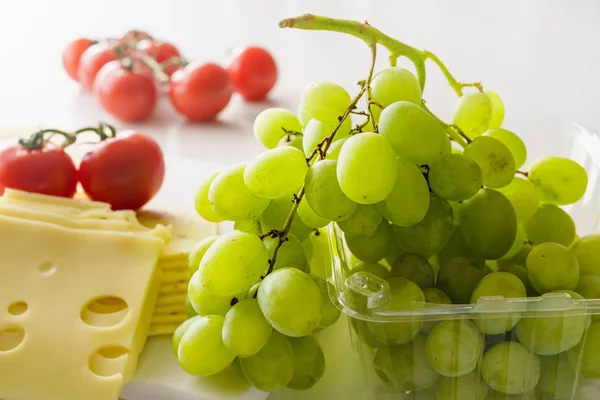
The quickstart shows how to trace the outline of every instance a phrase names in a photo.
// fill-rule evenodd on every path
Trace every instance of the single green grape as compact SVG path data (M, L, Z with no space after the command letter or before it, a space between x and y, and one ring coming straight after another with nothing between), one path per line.
M288 385L292 379L294 374L294 355L292 347L288 339L283 335L273 330L267 342L257 354L246 358L240 358L240 365L244 375L253 386L262 391L269 392L273 392L282 389Z
M305 181L305 196L309 206L318 215L331 221L340 221L348 217L355 211L357 204L348 198L343 192L337 179L336 173L337 161L331 160L322 160L310 166Z
M235 221L233 228L236 230L257 235L258 236L262 235L262 229L260 225L260 222L258 218L251 218L253 219L241 220Z
M393 188L389 195L381 202L377 204L379 212L388 220L395 225L408 226L419 223L425 216L429 207L430 196L428 184L418 167L403 157L397 157L397 177Z
M323 351L317 340L312 335L300 338L288 338L293 351L293 376L291 380L286 386L291 389L298 390L306 390L311 388L320 380L324 373L326 364Z
M579 278L579 266L575 257L571 254L567 248L557 243L547 242L535 246L529 254L527 258L526 265L532 285L536 291L542 294L559 289L574 290L577 286Z
M322 121L329 121L338 122L338 117L342 116L350 105L351 101L350 95L340 86L331 82L316 82L307 86L302 93L299 110L299 118L302 125L306 126L310 119L316 119Z
M576 232L575 224L569 214L556 205L550 204L541 204L533 216L527 220L524 224L528 239L535 245L547 242L555 242L567 247L573 242Z
M293 206L293 196L290 195L271 200L269 204L260 217L260 224L263 233L267 233L273 230L281 230L291 211ZM308 226L299 218L294 218L291 227L290 232L301 241L305 240L311 233L312 229Z
M397 242L406 250L426 256L430 256L436 253L444 247L448 241L454 228L454 218L452 209L448 201L442 199L435 195L430 195L429 207L425 216L419 223L411 226L394 226L394 232Z
M391 225L386 220L382 220L377 229L371 236L353 236L345 235L346 244L348 248L358 259L362 261L375 263L384 258L388 251L393 241L393 234Z
M577 378L576 374L569 364L567 353L559 353L561 354L550 356L545 356L541 357L541 374L539 382L539 386L545 394L555 399L571 399L576 389Z
M387 139L381 135L371 132L364 133L355 135L346 140L340 151L336 171L339 184L345 195L353 201L359 204L372 204L380 202L388 196L393 189L396 179L398 168L395 154Z
M582 377L586 379L600 379L600 322L595 322L590 325L586 335L576 346L570 349L567 353L568 360L570 365L573 370L579 371Z
M332 121L327 121L323 122L316 119L311 119L306 126L303 132L302 141L302 149L306 156L310 156L324 139L330 136L339 124L338 120ZM351 126L351 118L346 118L334 136L332 145L338 141L343 139L347 139L350 135Z
M442 375L448 377L457 377L468 374L475 369L483 351L484 341L482 336L476 325L470 321L466 320L448 320L438 324L431 332L427 338L426 345L426 352L428 361L432 368Z
M212 294L205 289L201 282L201 274L198 270L192 276L188 285L188 297L191 305L197 314L201 316L214 315L218 315L225 316L235 302L234 299L239 300L244 298L244 293L238 293L234 295L224 296L217 296Z
M172 338L172 347L176 357L178 356L179 346L182 338L186 330L202 317L200 316L194 316L185 321L181 324L179 326L175 331Z
M489 90L484 90L483 94L484 93L491 103L492 109L491 117L489 125L489 129L495 128L499 128L502 124L505 114L505 109L502 101L499 95L495 91Z
M435 277L432 265L430 263L425 257L419 254L411 253L406 253L401 255L400 255L392 267L391 272L391 277L401 277L409 280L417 284L422 289L428 288L433 286Z
M195 194L194 203L196 212L204 219L210 222L221 222L226 219L216 213L209 199L209 189L214 180L220 173L220 171L216 171L204 178L201 182Z
M424 294L426 302L434 304L448 305L452 304L451 299L441 290L437 288L433 287L429 287L422 290ZM441 320L429 320L424 322L421 331L426 334L430 333Z
M212 315L208 316L200 317L186 329L180 341L178 348L178 359L181 366L184 371L191 375L198 376L208 376L213 375L227 368L235 360L235 355L226 348L222 339L222 331L225 317Z
M481 169L482 175L482 184L487 187L492 188L501 188L507 186L512 180L515 174L516 170L515 162L512 154L507 146L497 139L487 136L482 136L474 139L464 150L464 156L470 158L476 162Z
M257 282L268 267L268 257L266 248L261 240L255 235L237 231L232 231L221 236L212 244L203 257L198 271L200 282L206 290L216 296L231 296L248 290L253 284Z
M450 153L451 147L449 139L445 131L445 127L430 114L419 105L406 101L398 101L388 106L383 110L379 119L379 131L382 136L388 139L396 154L405 158L418 165L431 164L445 155Z
M357 236L369 236L375 233L375 232L381 223L383 218L375 205L363 205L359 204L354 212L347 218L337 223L339 227L346 235Z
M499 264L498 272L505 272L510 273L518 277L521 281L525 287L527 292L528 296L533 297L537 296L538 294L533 288L530 281L527 269L523 266L517 264L509 263L502 263L502 265Z
M488 394L489 388L476 371L457 377L446 377L442 378L438 387L437 396L437 400L465 400L469 399L478 400L484 400Z
M303 135L301 134L287 134L277 143L277 147L287 147L285 146L293 147L301 151L303 151Z
M334 141L329 147L326 153L326 159L329 160L338 160L340 151L347 138L342 138Z
M329 293L335 293L333 285L324 279L315 275L311 274L310 277L320 290L322 301L321 320L319 324L318 328L322 329L328 327L332 325L339 319L341 312L332 302L329 296Z
M297 212L300 219L304 224L313 229L322 228L328 225L331 221L327 219L323 218L314 212L310 207L307 200L304 200L300 202Z
M415 75L410 71L400 67L389 67L378 72L373 78L371 82L371 95L373 100L385 107L397 101L408 101L416 104L420 104L421 98L421 87L419 82Z
M570 349L574 347L581 341L590 322L590 316L580 309L574 308L573 310L561 311L556 311L552 304L542 303L530 305L530 310L536 312L535 317L523 317L516 326L516 334L519 341L535 354L542 355L554 355ZM584 298L575 292L562 290L551 292L553 294L568 294L572 300L581 300Z
M508 185L502 188L498 189L512 204L516 214L517 221L524 222L534 215L538 208L540 201L540 191L531 181L517 177L515 177Z
M538 383L540 378L540 359L537 355L533 354L524 346L519 343L510 341L496 345L485 353L480 364L480 369L482 377L492 389L498 392L508 394L520 394L525 393L534 389Z
M262 111L254 120L254 134L258 141L266 148L271 149L277 147L279 141L286 135L286 131L295 132L301 132L302 128L298 119L294 113L287 109L278 107L276 108L269 108Z
M520 252L524 245L527 240L527 235L525 229L522 224L517 224L517 228L515 238L513 244L507 253L500 258L500 260L508 260L516 256Z
M576 162L567 158L548 156L538 160L529 168L528 179L536 185L540 190L541 198L542 202L560 205L566 205L574 203L583 197L587 188L588 181L588 177L584 168Z
M226 348L237 356L242 357L249 357L259 352L267 342L273 329L260 310L257 300L253 298L249 298L241 301L234 305L226 314L222 332L223 340Z
M309 334L320 325L322 317L322 296L318 287L306 273L294 268L283 268L274 271L265 277L259 288L257 297L260 308L267 319L276 330L290 337L301 337Z
M308 263L306 254L303 246L299 239L292 234L287 234L287 240L283 242L279 248L274 266L274 270L285 268L296 268L307 273L308 267ZM266 237L263 241L267 249L269 259L273 260L273 254L279 243L279 237Z
M581 274L591 274L600 276L600 234L589 234L581 238L574 243L571 249L571 253L575 256L578 262Z
M379 263L374 263L360 262L355 264L349 273L352 274L359 272L364 272L372 274L384 280L391 278L391 273L389 269Z
M308 168L304 154L299 150L289 146L285 146L269 150L254 158L246 167L244 171L244 181L247 187L255 194L260 197L268 199L272 199L291 194L296 193L303 185Z
M445 156L430 166L428 177L429 183L433 192L444 199L449 200L461 201L472 197L478 192L482 185L482 171L478 164L472 159L460 154L450 154Z
M485 275L484 264L479 264L462 257L454 257L440 265L440 269L438 273L436 285L449 296L453 303L460 304L469 304L473 292L478 284Z
M255 195L246 185L244 181L244 172L246 167L246 163L240 163L232 166L220 173L213 181L210 186L208 194L208 198L215 212L222 217L232 221L250 219L259 216L269 204L269 200Z
M452 119L453 123L457 125L466 135L472 139L482 135L490 126L492 118L492 104L489 98L484 93L476 92L474 93L467 93L460 97L454 109Z
M505 145L510 151L513 156L515 164L515 168L518 169L524 165L527 158L527 150L525 144L518 135L508 130L500 128L494 128L486 131L483 135L484 136L495 138Z
M509 200L499 192L491 189L482 189L473 197L463 202L461 208L460 229L468 247L485 259L498 259L507 253L511 248L516 237L517 225L515 212Z
M189 268L193 271L197 271L199 267L200 262L202 258L210 246L218 239L218 235L214 235L205 238L200 241L196 245L188 255L188 264Z

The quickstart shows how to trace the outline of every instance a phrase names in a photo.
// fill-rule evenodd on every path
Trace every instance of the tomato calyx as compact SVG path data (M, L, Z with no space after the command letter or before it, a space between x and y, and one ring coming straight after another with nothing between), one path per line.
M79 129L72 133L53 128L40 130L34 133L28 138L21 138L18 142L20 146L30 151L42 149L49 143L52 138L58 135L63 137L63 142L60 147L65 148L75 143L77 140L78 135L88 132L94 132L98 137L98 142L99 142L116 137L116 129L112 126L101 122L97 127L86 127Z

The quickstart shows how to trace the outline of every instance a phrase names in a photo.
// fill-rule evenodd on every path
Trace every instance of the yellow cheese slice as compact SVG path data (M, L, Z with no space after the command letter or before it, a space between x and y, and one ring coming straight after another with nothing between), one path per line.
M180 313L184 313L185 311L185 301L184 304L175 304L171 305L157 306L154 311L154 315L167 315ZM161 295L159 295L160 299Z
M162 282L159 291L159 296L166 294L187 293L189 284L189 280L182 280L184 281L179 281L171 283L166 283Z
M79 208L83 210L98 209L103 209L110 210L111 208L110 204L106 203L80 199L73 199L55 196L33 193L7 188L4 192L3 197L11 199L42 204L54 205Z
M173 283L182 281L187 280L188 282L192 275L192 271L187 268L183 268L179 269L167 270L163 270L163 283Z
M152 325L168 324L173 323L177 323L179 324L183 322L188 319L187 315L184 311L184 313L180 313L168 315L155 315L152 319Z
M164 242L156 237L126 233L70 229L47 223L0 216L0 316L0 399L53 400L98 400L117 399L124 383L132 376L149 330L158 292L161 271L157 267L157 261ZM111 310L118 316L110 317ZM127 312L122 311L125 304Z
M159 267L163 270L167 271L168 270L175 269L188 268L188 255L175 258L169 258L165 259L162 255L159 262Z
M186 300L187 295L184 293L182 294L173 294L163 295L158 298L156 303L156 307L159 307L173 305L184 305Z
M157 336L170 335L174 333L175 331L180 325L179 323L170 323L168 324L155 324L150 327L148 334L148 336Z

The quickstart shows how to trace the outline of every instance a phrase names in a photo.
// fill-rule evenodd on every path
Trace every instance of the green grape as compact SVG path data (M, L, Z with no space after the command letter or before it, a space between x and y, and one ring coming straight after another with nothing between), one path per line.
M489 90L484 90L484 93L489 100L491 104L492 109L490 122L489 127L490 129L495 128L499 128L502 124L505 114L505 109L502 101L499 95L495 91Z
M450 154L445 156L430 166L428 177L429 183L433 192L444 199L459 201L465 200L475 195L479 190L482 184L482 171L478 164L470 158L460 154Z
M406 400L437 400L437 393L438 389L437 385L432 387L424 390L416 391L411 391L408 396Z
M333 304L329 296L329 293L334 293L335 291L333 285L324 279L317 276L311 274L310 277L320 290L322 301L321 320L319 324L318 328L322 329L330 326L334 324L339 318L341 314L340 310Z
M576 388L577 376L569 364L567 353L562 353L557 355L541 357L541 374L539 382L539 386L544 393L555 399L563 399L567 400L572 399Z
M473 139L483 134L490 126L492 118L492 104L489 97L479 92L474 93L467 93L460 97L457 104L454 109L452 119L453 123L457 125L467 136Z
M191 326L201 318L201 316L194 316L183 322L175 331L172 338L172 347L176 357L178 356L179 346L182 338L187 329Z
M378 263L359 262L351 269L350 273L353 274L359 272L364 272L369 273L380 278L384 280L391 278L391 274L389 269L382 265Z
M486 274L482 264L478 264L462 257L455 257L448 260L448 261L440 265L440 269L437 278L437 287L444 291L452 300L453 303L460 304L469 304L473 292L480 281Z
M526 347L519 343L515 342L505 342L497 345L486 352L483 357L480 364L480 370L483 378L492 389L501 393L510 394L521 394L533 390L539 382L540 376L540 358L536 355L531 353Z
M450 142L443 125L419 105L406 101L398 101L388 106L382 111L379 121L379 131L382 136L388 139L396 154L404 157L413 163L420 165L433 163L444 155L449 154L451 147Z
M600 234L589 234L581 238L574 243L571 249L571 253L575 256L578 262L581 274L591 274L600 276Z
M523 222L530 218L537 211L540 201L540 191L535 185L528 180L517 177L515 177L508 185L497 190L501 193L510 201L515 211L517 221Z
M329 160L338 160L340 151L347 138L342 138L334 141L329 147L326 154L326 159Z
M576 232L575 225L571 217L566 212L556 205L550 204L542 204L531 218L526 221L524 225L528 239L535 245L547 242L553 242L561 244L568 247L573 242Z
M210 246L218 239L218 235L214 235L205 238L200 241L196 245L188 255L188 264L189 268L193 271L197 271L199 267L200 262L202 258Z
M252 356L245 358L240 358L240 365L244 375L253 386L262 391L267 392L273 392L282 389L289 384L293 377L294 373L294 355L292 347L288 339L280 333L273 331L269 337L268 341L258 353Z
M526 288L526 291L529 296L533 296L537 295L531 284L528 273L527 269L523 266L515 264L509 263L499 265L498 272L505 272L510 273L518 277Z
M340 86L334 83L328 82L317 82L311 84L305 88L302 94L299 110L300 121L305 127L311 119L316 119L322 121L329 121L338 122L338 117L342 116L350 105L351 101L350 95Z
M287 234L287 240L283 242L278 251L274 267L274 270L285 268L296 268L305 272L308 270L308 263L306 254L303 246L299 239L292 234ZM273 254L279 243L279 237L266 237L263 241L267 249L269 259L273 259Z
M290 338L288 339L293 351L293 376L291 380L286 386L291 389L298 390L305 390L311 388L320 380L324 373L325 369L325 357L321 347L315 338L310 336L299 338Z
M429 207L430 194L428 185L419 168L402 157L397 157L397 163L398 167L397 176L394 186L390 194L381 202L377 204L379 212L388 220L395 225L408 226L419 223L425 216Z
M307 274L295 268L285 268L274 271L266 276L259 288L257 298L261 309L266 318L276 330L288 336L299 337L310 334L320 323L322 316L322 297L319 288Z
M336 171L339 184L345 195L353 201L359 204L373 204L381 201L387 197L393 189L398 171L396 157L394 151L385 137L372 132L367 132L355 135L346 140L339 154Z
M418 334L412 342L403 345L386 347L378 349L374 362L376 369L387 381L394 383L397 388L401 391L423 390L435 386L441 378L439 374L430 367L427 360L425 346L426 336L422 334Z
M506 394L498 392L492 391L490 390L486 400L544 400L541 393L537 388L528 392L522 394L516 395Z
M532 352L539 355L552 355L557 354L572 348L578 344L582 339L585 331L589 325L590 321L590 316L580 309L576 309L564 311L556 311L556 307L542 303L538 304L532 303L529 310L536 312L535 317L530 317L524 316L516 326L516 333L518 340ZM574 292L561 290L552 292L558 294L568 294L574 300L583 300L583 297Z
M345 235L346 243L349 249L358 259L362 261L375 263L384 258L388 251L393 241L393 235L391 226L386 220L382 220L375 233L369 236L353 236Z
M223 341L227 349L239 357L249 357L259 352L267 342L273 329L263 315L259 307L257 300L253 298L249 298L241 301L234 305L226 314L222 333Z
M371 82L371 95L373 100L385 107L398 101L408 101L416 104L420 104L422 91L419 81L412 72L400 67L389 67L378 72L373 78Z
M292 111L284 108L269 108L264 110L258 115L254 121L254 135L263 146L270 149L275 148L280 140L286 135L286 131L297 132L301 132L302 128L298 119Z
M600 379L600 322L595 322L590 325L585 338L580 341L576 346L570 349L567 353L568 360L571 367L575 370L579 371L582 377L586 379Z
M266 248L260 239L255 235L237 231L232 231L219 237L207 251L202 259L198 272L201 284L207 291L217 296L231 296L248 290L253 284L257 282L268 267L268 257Z
M457 226L452 233L448 242L436 255L440 268L450 260L457 257L465 258L472 261L473 263L483 265L485 264L485 259L477 254L470 248L467 245L461 231L460 226Z
M434 286L434 277L435 279L433 268L429 261L426 258L419 254L411 253L406 253L401 255L400 255L394 264L391 270L391 277L401 277L409 280L417 284L422 289Z
M295 148L301 151L303 151L303 135L301 134L288 134L290 135L286 135L277 143L277 147L285 147L287 146Z
M378 343L389 345L402 345L411 342L421 329L423 322L418 316L413 318L407 318L402 322L381 323L375 322L370 322L366 325ZM416 284L406 279L398 277L395 277L388 280L390 299L390 305L394 311L412 311L419 306L419 303L425 303L425 298L423 292Z
M446 377L456 377L465 375L474 370L483 350L484 342L483 338L476 325L468 320L447 320L439 324L432 330L427 339L426 344L427 359L434 370Z
M244 181L247 187L257 195L263 198L272 199L297 192L302 187L308 168L304 154L299 150L289 146L285 146L269 150L254 158L246 167L244 171Z
M312 210L308 204L306 200L300 202L297 212L300 219L304 224L314 229L324 227L328 225L330 221L326 219L321 217Z
M357 235L368 236L373 235L381 223L383 218L375 205L358 205L355 211L347 218L337 223L339 227L346 235L357 236Z
M324 230L320 230L318 235L314 234L309 236L310 242L312 245L313 255L309 260L309 267L310 273L325 279L328 271L331 265L332 258L328 235Z
M227 368L235 360L235 355L226 348L222 339L222 331L225 317L212 315L201 317L185 330L178 347L178 359L182 369L191 375L198 376L208 376L213 375Z
M211 185L215 179L221 172L217 171L211 174L202 180L196 192L194 200L194 204L196 212L204 219L210 222L221 222L225 220L225 219L216 213L209 199L209 189Z
M574 203L583 197L587 188L588 181L588 177L584 168L576 162L570 159L559 157L548 156L540 159L531 166L528 175L528 179L536 185L540 190L542 202L560 205L566 205Z
M238 293L234 295L224 296L216 296L207 291L201 283L201 274L198 270L191 277L188 287L188 296L191 305L197 314L201 316L214 315L218 315L225 316L230 309L232 303L235 304L234 299L240 300L245 297L243 293Z
M257 219L251 218L253 219L235 221L233 228L236 230L257 235L258 236L262 235L262 230L260 225L260 221Z
M485 259L498 259L507 253L511 248L515 240L517 228L516 216L510 201L499 192L489 189L482 189L474 197L462 203L460 226L461 232L468 247Z
M536 291L542 294L559 289L574 290L578 284L579 276L579 267L576 258L569 252L567 248L557 243L547 242L535 246L529 254L527 258L526 265L532 285Z
M318 215L331 221L339 221L349 217L355 211L357 204L348 198L342 191L336 176L337 161L331 160L322 160L310 166L305 181L305 195L309 206Z
M453 304L451 300L442 290L434 287L424 288L423 291L427 303L447 305ZM430 320L428 321L424 321L421 332L428 334L435 328L440 321L434 320Z
M337 120L323 122L316 119L311 119L306 126L303 132L302 141L302 149L305 155L309 156L314 152L317 147L323 140L331 135L339 123ZM334 136L332 144L340 140L348 138L350 136L351 124L351 118L346 118Z
M234 221L238 220L251 219L261 214L269 204L269 200L257 196L248 188L244 182L244 171L246 167L246 163L240 163L234 165L220 173L214 180L210 186L208 194L208 198L215 212L228 220Z
M524 311L526 307L525 303L511 302L491 303L485 303L481 305L480 309L493 314L489 318L485 317L475 319L475 322L483 333L487 335L497 335L512 330L520 319L519 312ZM526 298L527 294L525 286L517 276L506 272L492 272L481 279L474 291L471 297L471 303L477 303L479 299L487 297L497 296L501 296L506 299L513 298ZM508 313L497 313L504 310L508 310Z
M482 182L484 186L491 188L501 188L507 186L512 180L516 172L515 161L508 147L498 140L492 137L482 136L474 139L464 150L464 156L472 159L480 166L482 173Z
M527 158L527 151L525 145L519 136L512 132L508 130L500 128L494 128L486 131L483 136L495 138L505 145L510 151L513 156L514 161L516 169L521 168L524 164Z
M442 378L438 387L437 396L437 400L465 400L469 399L476 400L484 400L488 394L489 389L485 382L481 378L477 372L474 371L458 377L446 377Z
M279 198L271 200L267 208L265 209L260 218L260 223L263 234L276 230L281 230L283 227L293 207L293 196ZM305 240L310 234L311 228L305 224L300 218L294 218L291 227L290 232L301 241Z
M190 294L187 294L185 300L185 312L187 317L190 318L191 318L198 315L198 314L195 310L190 300L189 295Z
M430 198L429 207L425 216L419 223L411 226L394 226L394 232L396 239L402 248L412 252L427 256L433 255L443 248L448 241L452 233L454 226L454 218L451 206L447 201L431 194Z

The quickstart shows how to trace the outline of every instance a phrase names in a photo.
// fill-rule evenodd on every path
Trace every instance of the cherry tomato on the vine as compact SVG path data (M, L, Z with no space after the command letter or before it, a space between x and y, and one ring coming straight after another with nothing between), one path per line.
M103 66L95 78L94 92L103 108L110 114L121 120L129 122L137 122L148 118L154 112L158 99L158 90L152 74L145 68L138 68L130 58L119 61L112 61Z
M209 120L213 118L226 107L229 102L234 90L231 78L225 69L218 65L213 63L208 63L200 65L187 65L186 67L175 72L172 77L169 92L171 101L176 110L189 119L195 121L200 121Z
M114 43L99 43L90 47L84 51L81 57L77 73L79 81L84 89L91 91L93 90L94 82L97 75L101 68L106 64L112 61L117 60L117 56L114 50Z
M117 137L104 141L96 148L85 154L81 162L78 173L79 179L86 194L92 200L110 203L114 210L128 209L135 210L140 208L153 198L160 188L164 179L165 169L162 151L156 141L149 136L137 131L121 132Z
M0 153L0 195L8 188L16 189L35 193L65 197L72 197L76 191L77 181L77 171L71 157L60 147L48 142L43 148L31 149L26 148L19 144L3 149Z
M80 61L82 55L88 48L96 43L95 41L85 38L80 38L71 42L67 45L63 51L62 58L63 66L69 77L76 81L79 81L78 74L78 69Z
M264 49L257 47L248 47L239 53L233 60L228 69L234 83L236 92L243 96L247 101L259 101L264 99L274 86L277 80L278 72L275 61L269 52Z
M173 44L166 42L160 41L144 40L138 43L137 48L155 59L158 63L162 63L172 58L180 57L180 52ZM171 75L180 68L176 64L165 69L165 73Z

